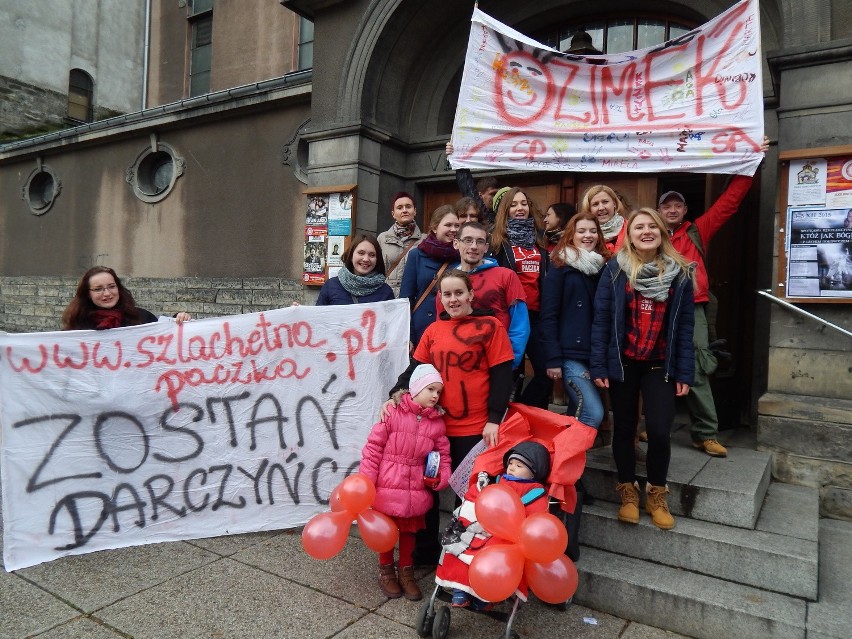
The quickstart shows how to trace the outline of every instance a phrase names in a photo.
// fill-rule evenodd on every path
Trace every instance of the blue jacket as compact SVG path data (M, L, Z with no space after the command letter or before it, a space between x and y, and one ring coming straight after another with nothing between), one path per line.
M321 288L316 304L317 306L332 305L344 305L358 303L365 303L386 301L395 299L392 289L385 283L373 293L353 299L353 295L344 289L337 277L332 277Z
M550 268L543 282L541 297L541 312L539 321L541 349L546 355L546 368L561 368L564 360L576 360L588 362L590 358L592 324L594 313L594 300L600 274L589 276L570 266Z
M627 308L626 293L627 277L613 257L602 271L594 302L595 312L592 326L590 372L593 379L597 378L624 381L623 352L625 341ZM673 281L670 291L665 319L666 350L665 355L665 379L692 385L694 381L694 353L693 340L694 318L693 286L691 279L684 273Z
M428 326L436 320L437 316L435 299L438 292L436 277L444 262L427 255L419 247L409 250L400 288L400 299L408 298L412 309L411 324L411 341L416 346ZM430 292L415 312L414 307L422 294L434 281L435 283Z

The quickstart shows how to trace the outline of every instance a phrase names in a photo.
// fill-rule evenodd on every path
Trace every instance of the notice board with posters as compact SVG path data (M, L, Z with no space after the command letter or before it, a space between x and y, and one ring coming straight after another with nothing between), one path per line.
M834 303L852 302L852 145L788 151L780 153L780 161L778 271L774 294L789 301Z
M349 239L355 225L356 185L349 185L313 187L305 189L305 219L303 285L320 286L330 277L334 277L343 264L342 257L349 244Z

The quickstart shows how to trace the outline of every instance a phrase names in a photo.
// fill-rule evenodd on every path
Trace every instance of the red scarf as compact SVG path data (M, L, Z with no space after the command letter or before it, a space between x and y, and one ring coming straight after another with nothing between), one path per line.
M91 313L91 317L94 321L95 325L95 330L101 330L121 327L124 317L122 311L115 309L100 309Z

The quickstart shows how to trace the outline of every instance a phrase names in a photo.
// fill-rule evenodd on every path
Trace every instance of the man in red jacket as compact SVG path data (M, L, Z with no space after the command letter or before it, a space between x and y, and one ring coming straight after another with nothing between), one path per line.
M691 435L694 446L712 456L724 457L728 454L726 448L718 442L718 418L708 377L717 369L717 359L709 349L708 324L705 310L710 300L709 283L703 255L710 241L726 221L735 214L754 181L752 177L738 175L733 177L728 187L706 213L698 217L695 222L685 221L687 206L683 195L675 191L664 192L658 201L658 210L668 229L674 248L689 261L697 264L694 290L695 310L694 344L695 350L695 380L685 401L691 420ZM696 228L702 245L696 244Z

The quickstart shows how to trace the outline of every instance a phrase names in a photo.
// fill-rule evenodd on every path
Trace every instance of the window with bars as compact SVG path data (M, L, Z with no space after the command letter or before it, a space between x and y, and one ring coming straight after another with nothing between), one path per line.
M298 51L298 70L312 69L313 63L314 26L313 22L301 16L299 22Z
M603 53L620 53L644 48L662 43L689 32L694 28L682 21L665 18L623 16L573 23L540 34L539 38L542 43L564 52L570 47L572 36L579 31L585 31L591 36L593 46Z
M210 92L211 80L213 5L215 0L193 0L191 4L191 14L189 19L191 26L190 64L189 75L189 93L190 97L204 94Z
M68 105L68 118L80 122L91 122L94 120L93 91L93 80L89 74L79 69L71 69L69 76Z

